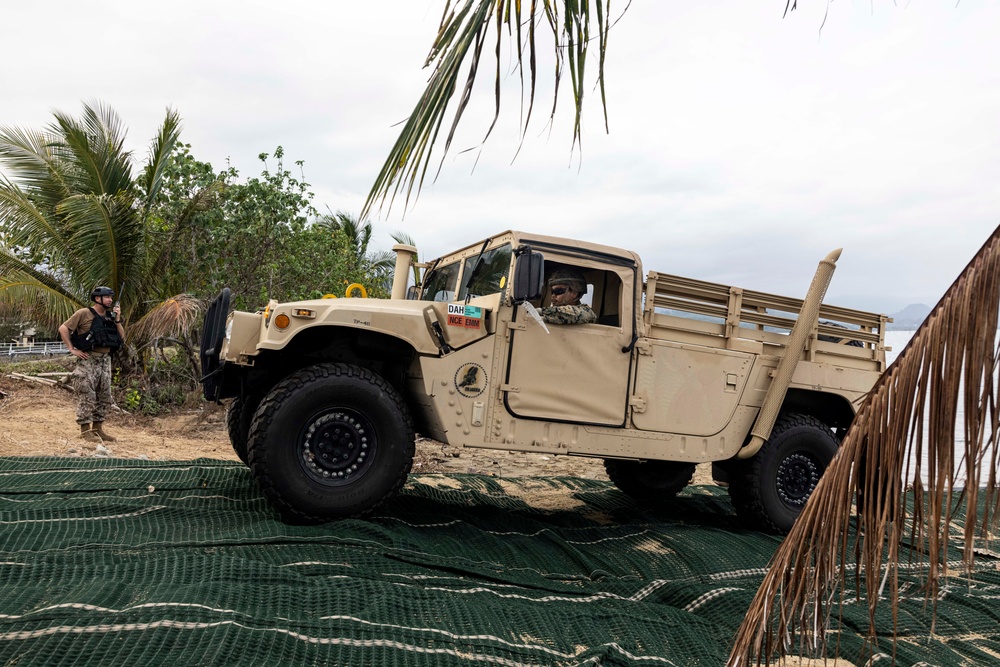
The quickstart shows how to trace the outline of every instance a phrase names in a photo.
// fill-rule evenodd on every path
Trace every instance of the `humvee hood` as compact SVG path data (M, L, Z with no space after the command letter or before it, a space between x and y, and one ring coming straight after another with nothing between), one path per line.
M346 327L382 333L408 342L421 354L438 354L439 348L431 327L439 320L434 303L425 301L357 298L336 298L298 301L278 304L270 313L269 324L262 333L258 349L282 349L298 333L317 326L331 326ZM290 318L290 325L282 331L274 323L282 313Z

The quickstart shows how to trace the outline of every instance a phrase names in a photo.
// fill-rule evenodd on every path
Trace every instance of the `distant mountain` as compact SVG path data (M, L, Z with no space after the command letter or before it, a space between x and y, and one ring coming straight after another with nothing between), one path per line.
M887 328L889 330L915 330L926 318L931 313L931 308L924 304L910 304L903 309L889 316L894 320Z

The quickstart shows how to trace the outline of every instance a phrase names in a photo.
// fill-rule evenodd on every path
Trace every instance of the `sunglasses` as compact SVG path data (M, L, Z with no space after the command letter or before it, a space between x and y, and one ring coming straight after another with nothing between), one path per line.
M572 291L567 287L555 287L551 289L552 295L558 296L564 294L569 291Z

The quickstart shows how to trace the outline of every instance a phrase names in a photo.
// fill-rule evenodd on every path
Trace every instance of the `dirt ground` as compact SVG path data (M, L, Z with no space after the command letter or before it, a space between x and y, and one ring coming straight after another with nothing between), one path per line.
M4 367L0 367L0 420L0 456L113 457L159 460L186 460L201 458L237 460L226 434L224 406L205 403L194 409L183 410L155 418L139 416L120 410L114 410L105 423L105 430L118 439L100 447L79 438L79 428L75 422L75 398L68 389L50 385L41 385L9 377ZM592 479L606 479L602 460L596 459L455 447L421 437L418 441L413 473L468 473L504 477L571 476ZM696 472L693 484L712 484L710 466L702 464Z

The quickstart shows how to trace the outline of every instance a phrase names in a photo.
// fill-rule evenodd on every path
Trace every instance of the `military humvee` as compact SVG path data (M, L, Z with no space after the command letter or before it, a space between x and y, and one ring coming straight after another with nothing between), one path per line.
M788 531L832 457L859 404L885 368L884 315L820 304L839 250L823 260L806 300L780 296L655 272L643 276L640 257L630 250L510 230L431 261L418 264L414 247L399 244L391 299L340 298L269 304L261 313L229 312L230 292L225 288L207 309L201 354L207 400L232 398L227 415L230 440L269 500L287 521L318 522L367 513L402 487L411 468L416 432L452 445L603 458L610 479L625 493L639 500L667 500L688 485L697 463L712 462L714 479L727 485L736 511L754 525L774 532ZM544 325L534 307L548 303L546 276L556 269L576 269L584 275L595 324ZM413 269L424 269L419 284L406 288Z

